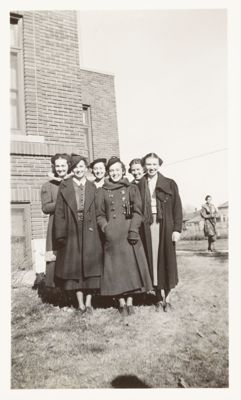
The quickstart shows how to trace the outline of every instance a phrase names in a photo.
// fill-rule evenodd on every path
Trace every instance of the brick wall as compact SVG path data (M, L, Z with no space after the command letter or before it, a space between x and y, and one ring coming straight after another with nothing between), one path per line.
M11 136L11 199L13 203L30 203L32 249L36 257L42 250L46 232L48 217L43 214L41 210L40 191L42 184L48 180L47 174L51 171L50 157L57 152L78 153L88 156L85 127L83 121L82 104L91 105L91 124L93 148L93 157L118 155L119 151L114 84L114 76L84 70L80 70L77 15L76 11L22 11L15 12L23 16L23 36L24 108L25 132L21 137Z
M84 146L84 142L81 106L81 87L79 69L79 64L77 20L75 11L25 11L23 14L23 36L25 87L25 110L26 130L27 134L38 135L44 135L46 143L55 143L57 140L63 144L69 144L76 145L79 149Z
M94 158L103 157L108 158L113 155L119 155L119 146L117 122L116 109L114 82L114 76L101 73L80 69L81 82L82 98L83 104L89 105L91 108L91 114L93 145Z

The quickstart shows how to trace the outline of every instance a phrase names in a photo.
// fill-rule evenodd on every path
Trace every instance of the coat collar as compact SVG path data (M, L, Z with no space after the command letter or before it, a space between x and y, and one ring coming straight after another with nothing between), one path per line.
M119 181L115 183L116 182L112 182L109 178L107 178L104 183L103 187L104 189L113 190L123 188L121 187L126 186L126 187L130 186L130 184L129 180L127 178L123 178Z
M62 181L61 186L61 191L67 203L74 213L75 216L77 213L77 204L74 190L73 181L71 178L66 180ZM93 183L92 183L87 180L85 186L86 187L85 194L85 199L84 210L86 213L89 209L94 199L96 189Z
M158 176L156 186L156 191L163 191L168 194L173 194L170 183L170 180L160 173L158 171ZM143 185L145 181L147 184L148 177L146 173L141 179L139 185Z

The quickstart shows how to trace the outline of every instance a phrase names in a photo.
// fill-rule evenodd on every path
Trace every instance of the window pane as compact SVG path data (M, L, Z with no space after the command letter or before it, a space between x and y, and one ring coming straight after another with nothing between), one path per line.
M19 129L19 112L18 97L18 93L14 91L11 91L10 94L11 97L10 100L11 111L10 109L11 115L11 129Z
M10 29L10 41L11 47L20 47L19 34L19 28L18 24L12 24L11 22Z
M84 128L84 134L85 132L84 139L84 147L88 149L89 152L88 134L88 128Z
M89 112L88 108L83 108L83 124L85 125L89 125Z
M11 74L10 78L11 82L11 89L17 89L18 87L18 55L15 53L11 53L10 58L10 62Z

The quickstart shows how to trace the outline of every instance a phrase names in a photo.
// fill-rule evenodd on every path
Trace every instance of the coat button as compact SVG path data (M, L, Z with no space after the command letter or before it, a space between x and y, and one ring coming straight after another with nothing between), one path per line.
M125 190L123 190L122 189L121 194L125 194Z
M116 214L114 214L113 216L114 220L116 218Z
M115 208L113 207L112 206L111 211L115 211Z

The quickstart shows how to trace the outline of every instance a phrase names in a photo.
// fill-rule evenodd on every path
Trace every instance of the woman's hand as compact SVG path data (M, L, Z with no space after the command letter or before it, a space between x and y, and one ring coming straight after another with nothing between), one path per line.
M175 242L179 241L180 237L180 233L176 231L175 230L172 234L172 241Z
M128 238L128 242L132 245L135 245L138 241L138 239L132 239Z
M134 231L129 231L128 236L128 241L131 245L135 245L138 242L139 236L138 232Z

